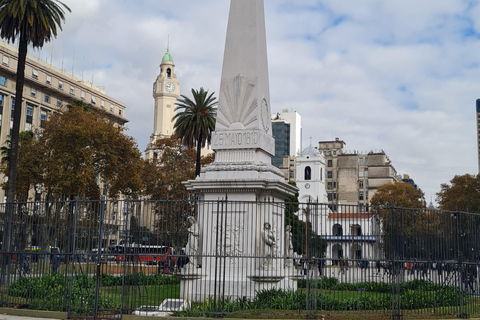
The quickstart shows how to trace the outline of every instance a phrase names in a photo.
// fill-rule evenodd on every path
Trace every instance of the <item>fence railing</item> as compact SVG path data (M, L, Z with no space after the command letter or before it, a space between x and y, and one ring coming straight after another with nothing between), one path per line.
M20 203L13 206L12 224L5 224L7 206L0 205L0 239L9 244L1 249L0 302L5 307L68 311L71 318L116 316L135 313L141 315L164 315L178 312L188 316L267 315L285 315L302 318L321 315L411 316L456 315L464 317L480 313L478 266L480 250L480 215L466 213L394 208L365 208L339 205L334 213L326 204L306 203L240 202L221 200L215 202L126 200L42 202ZM10 232L5 232L5 225L12 225Z

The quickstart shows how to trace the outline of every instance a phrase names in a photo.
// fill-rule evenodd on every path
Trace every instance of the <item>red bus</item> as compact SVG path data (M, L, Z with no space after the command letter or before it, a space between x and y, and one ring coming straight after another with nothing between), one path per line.
M171 262L175 262L176 259L174 249L168 246L154 245L136 245L134 244L125 246L121 245L113 246L109 247L109 253L115 255L115 260L118 263L127 259L127 261L132 261L143 262L147 264L151 264L156 265L161 261L170 263Z

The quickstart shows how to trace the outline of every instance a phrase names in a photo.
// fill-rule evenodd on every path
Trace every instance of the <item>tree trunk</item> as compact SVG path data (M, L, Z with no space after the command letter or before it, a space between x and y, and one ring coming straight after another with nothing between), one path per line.
M202 138L202 134L200 134L200 136L197 142L196 155L196 172L195 177L199 176L200 174L201 165L200 161L201 159L201 152Z
M13 236L13 219L15 208L14 201L15 201L17 169L18 143L20 125L22 110L23 91L25 74L25 67L27 51L27 41L24 30L24 27L22 27L19 44L17 70L15 105L10 149L7 188L6 192L7 200L5 215L2 248L2 260L1 281L3 285L6 281L7 269L9 265L10 256L10 252L12 252ZM19 250L25 248L16 248Z

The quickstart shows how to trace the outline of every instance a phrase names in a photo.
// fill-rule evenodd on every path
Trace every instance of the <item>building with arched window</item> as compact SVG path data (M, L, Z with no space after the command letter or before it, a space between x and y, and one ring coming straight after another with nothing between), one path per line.
M325 167L325 161L323 155L318 152L312 145L304 149L300 155L296 157L296 183L299 190L299 202L309 202L314 201L320 203L327 203L327 195L325 189L324 173Z

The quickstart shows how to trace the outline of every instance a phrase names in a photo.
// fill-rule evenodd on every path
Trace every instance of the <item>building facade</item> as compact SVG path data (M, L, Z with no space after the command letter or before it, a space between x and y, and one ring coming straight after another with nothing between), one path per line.
M105 111L109 118L119 126L123 126L128 121L125 117L126 105L107 95L104 89L97 87L31 55L26 55L25 80L22 105L22 113L20 127L20 131L31 131L40 130L45 122L53 112L62 112L63 108L74 100L80 100L90 104L93 108ZM18 60L18 49L0 41L0 53L2 61L0 65L0 142L2 146L6 146L6 141L13 127L13 111L17 104L15 102L16 75ZM120 234L120 228L128 217L120 206L108 211L105 221L105 228L110 231L106 239L106 244L116 242ZM37 185L32 192L32 201L40 201L42 194L42 185ZM0 188L0 199L5 199L5 191ZM102 187L105 196L106 188ZM2 181L6 178L1 176Z
M371 151L367 153L348 153L345 151L346 143L337 138L335 141L320 141L318 150L325 156L326 166L326 176L325 180L328 198L328 202L333 211L337 211L339 205L358 205L361 212L366 211L370 200L380 185L400 181L397 173L390 160L383 150L377 151Z
M283 157L290 155L290 124L286 120L282 119L275 115L272 120L272 135L275 140L275 154L272 158L272 165L279 167L283 164Z
M284 120L290 124L290 151L289 156L295 156L303 151L302 146L302 129L301 116L293 109L289 110L284 108L281 113L278 114L279 118Z
M325 173L325 160L323 155L318 152L313 146L306 147L300 155L296 157L296 185L299 190L299 194L298 198L301 203L317 202L318 203L326 203L327 197L325 186L324 171Z
M480 175L480 99L477 99L476 102L476 123L477 141L478 160L478 171Z
M104 110L114 122L122 126L128 121L125 117L125 105L111 97L106 95L105 90L97 87L47 63L30 55L27 55L25 71L25 80L22 105L22 114L20 126L20 131L32 131L40 129L51 113L60 111L74 99L83 101L90 104L97 109ZM13 111L15 104L16 73L18 60L18 49L0 41L0 53L2 61L0 65L0 142L3 147L13 127ZM0 199L4 199L4 190L0 190Z
M154 112L154 121L153 132L151 136L145 152L145 159L152 159L156 157L155 142L160 138L170 137L174 132L174 123L172 119L175 114L176 102L180 95L180 84L175 73L175 66L172 56L167 47L167 51L163 57L160 66L160 73L153 84Z

